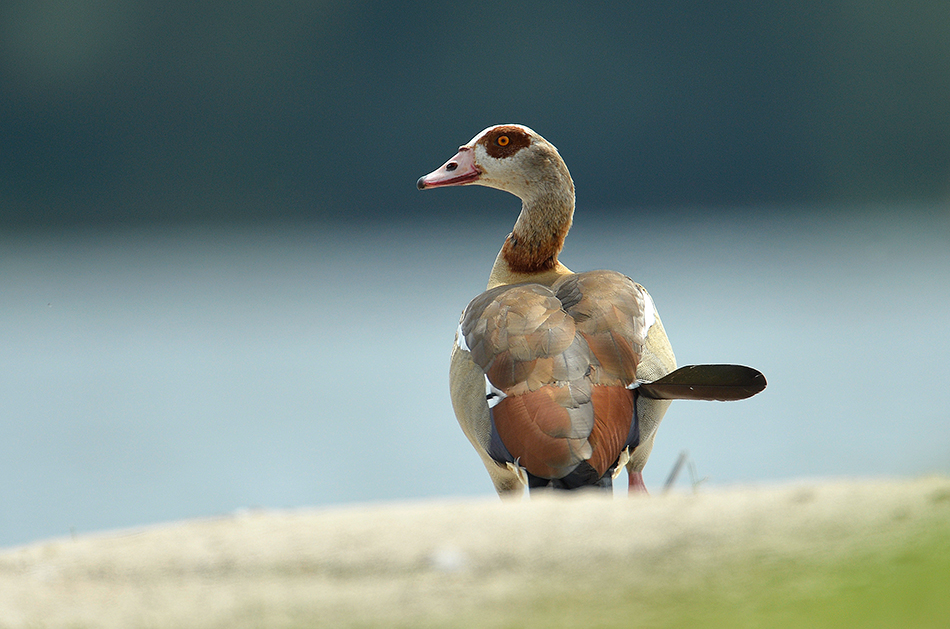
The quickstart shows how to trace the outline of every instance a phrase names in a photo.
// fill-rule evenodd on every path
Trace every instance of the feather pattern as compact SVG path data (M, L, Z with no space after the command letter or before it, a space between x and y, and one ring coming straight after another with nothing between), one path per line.
M600 478L612 467L635 434L635 392L626 387L637 380L636 370L648 332L645 291L626 276L610 271L596 271L567 275L550 287L537 284L503 285L480 294L466 307L459 329L459 345L469 349L473 361L482 369L490 385L505 395L490 408L493 445L489 454L501 463L517 461L532 475L547 479L560 479L570 474L585 461Z

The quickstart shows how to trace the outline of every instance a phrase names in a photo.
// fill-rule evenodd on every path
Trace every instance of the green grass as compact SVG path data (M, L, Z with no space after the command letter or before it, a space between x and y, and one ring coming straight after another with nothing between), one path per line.
M651 588L625 582L620 574L611 582L596 580L578 591L537 598L530 604L529 615L505 619L505 626L542 627L608 627L629 626L652 627L744 627L783 628L787 627L942 628L950 627L950 531L945 529L910 538L892 549L865 549L858 553L822 560L797 561L764 559L699 568L707 572L696 582L676 586L667 584Z
M950 627L950 534L945 530L936 534L909 540L898 549L889 549L882 557L869 548L864 553L832 559L826 562L781 560L767 565L729 565L723 578L709 580L700 587L674 589L660 594L654 601L654 610L663 618L654 626L697 627L882 627ZM609 619L604 620L604 626L611 626Z
M842 540L817 540L801 559L781 553L752 556L738 548L722 561L699 561L690 569L676 568L673 562L656 564L656 581L643 583L643 567L627 571L625 562L636 562L638 558L627 558L592 576L581 570L567 578L538 576L525 583L518 593L493 598L472 592L481 602L474 610L465 604L465 589L459 591L460 614L441 618L417 618L405 626L521 628L623 627L730 628L742 627L781 628L950 628L950 518L939 518L925 526L918 522L908 531L899 526L855 543L851 539L846 550L838 548Z

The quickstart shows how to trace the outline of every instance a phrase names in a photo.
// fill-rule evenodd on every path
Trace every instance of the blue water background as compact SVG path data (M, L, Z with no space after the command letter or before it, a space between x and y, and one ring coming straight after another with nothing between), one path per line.
M346 503L493 494L487 475L455 422L448 396L448 356L459 314L470 298L483 289L491 263L514 217L491 211L424 225L409 218L354 227L307 223L106 228L0 234L0 547L47 537L227 513L244 508L288 508ZM754 399L738 403L675 402L662 426L644 478L653 492L660 488L680 452L687 450L697 477L715 485L836 476L907 476L950 471L950 209L914 206L825 211L813 208L765 208L718 212L631 211L628 222L579 212L561 260L576 271L610 267L630 275L651 290L680 363L733 362L755 366L768 375L769 387Z

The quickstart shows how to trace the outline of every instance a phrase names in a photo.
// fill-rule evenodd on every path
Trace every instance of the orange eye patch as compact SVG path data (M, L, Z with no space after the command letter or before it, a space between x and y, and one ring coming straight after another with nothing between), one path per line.
M497 137L496 142L498 145L503 147L508 145L510 142L509 136L505 135L504 135Z

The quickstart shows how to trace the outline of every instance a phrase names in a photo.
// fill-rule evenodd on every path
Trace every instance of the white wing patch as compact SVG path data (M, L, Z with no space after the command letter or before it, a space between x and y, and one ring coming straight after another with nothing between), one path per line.
M642 294L644 299L645 313L644 311L645 321L645 325L647 332L652 327L656 320L657 312L652 298L646 290L641 287Z
M488 405L491 409L508 396L504 392L493 385L490 381L487 375L485 375L485 397ZM471 351L465 340L460 321L460 323L456 333L455 344L460 349L470 353Z
M485 378L486 388L486 398L489 408L492 408L498 404L508 396L502 391L494 386L486 374Z
M460 322L456 333L456 337L455 341L457 346L461 349L470 353L471 351L469 347L466 342L465 337L462 331L461 322Z

